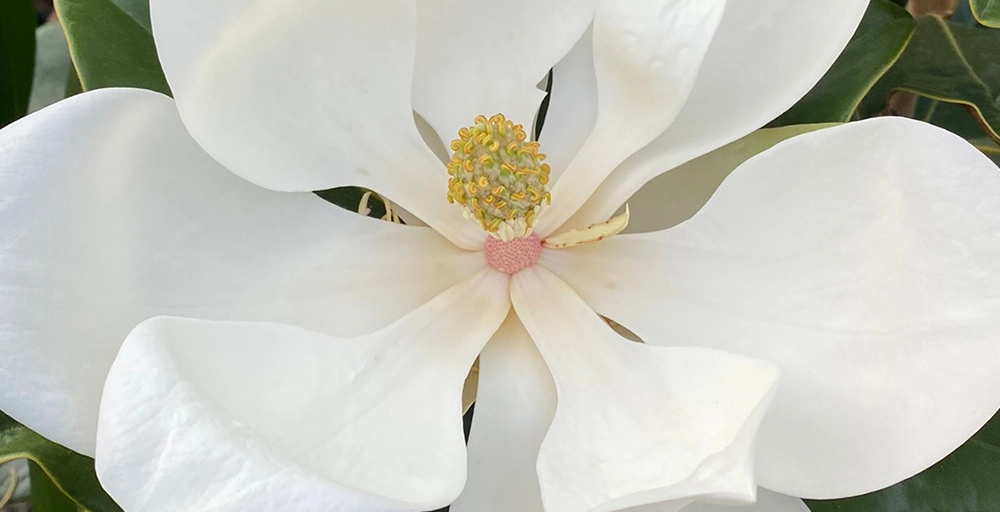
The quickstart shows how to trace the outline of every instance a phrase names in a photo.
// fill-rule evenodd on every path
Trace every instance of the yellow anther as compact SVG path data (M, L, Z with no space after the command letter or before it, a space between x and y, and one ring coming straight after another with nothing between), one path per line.
M489 222L488 229L490 233L495 233L497 232L500 225L503 221L503 219L496 218Z
M540 153L538 141L530 141L522 125L513 123L500 113L489 117L478 115L473 125L461 128L456 139L449 146L454 153L447 167L449 175L448 200L462 206L466 217L476 222L494 237L505 240L530 235L536 216L550 199L547 189L549 167L542 163L546 155Z

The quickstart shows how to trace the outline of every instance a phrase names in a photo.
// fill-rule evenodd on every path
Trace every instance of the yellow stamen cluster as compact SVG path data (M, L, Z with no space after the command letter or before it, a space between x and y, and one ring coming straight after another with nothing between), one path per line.
M450 144L454 153L447 167L450 176L448 202L462 204L465 217L476 222L492 236L505 241L529 235L543 206L552 203L548 186L551 168L543 162L545 155L539 152L539 142L528 140L522 125L513 123L500 113L488 118L478 115L473 126L459 130L459 137Z

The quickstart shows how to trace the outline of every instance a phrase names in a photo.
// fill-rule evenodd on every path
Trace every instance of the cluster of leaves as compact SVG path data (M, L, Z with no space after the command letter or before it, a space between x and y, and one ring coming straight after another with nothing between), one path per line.
M772 123L772 127L849 121L887 114L910 115L941 126L965 137L1000 163L1000 29L1000 4L1000 0L969 0L961 4L951 20L929 15L915 18L891 0L872 0L865 18L847 49L819 84L795 106ZM55 0L60 22L36 28L33 0L4 0L0 2L0 127L65 96L102 87L139 87L171 94L155 52L147 0ZM814 512L924 511L979 512L1000 510L1000 416L951 455L928 470L888 489L856 498L807 503ZM0 412L0 463L21 457L31 460L32 504L36 512L116 512L120 510L99 485L92 460L48 441ZM758 132L707 157L719 164L719 180L741 162L784 138L812 128L798 126ZM318 192L325 200L354 209L364 191L354 187ZM381 205L372 201L373 215L382 216Z

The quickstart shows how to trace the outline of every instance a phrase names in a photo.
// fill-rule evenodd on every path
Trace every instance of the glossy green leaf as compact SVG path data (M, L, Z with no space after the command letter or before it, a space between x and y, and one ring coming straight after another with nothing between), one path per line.
M806 502L812 512L1000 512L1000 415L997 415L970 440L942 461L914 477L887 489L858 497L840 500ZM933 417L927 421L935 421Z
M55 5L67 37L72 58L84 90L89 90L106 87L137 87L169 94L169 89L157 56L153 39L148 24L148 0L56 0Z
M995 28L1000 28L1000 0L970 0L970 4L973 14L977 20L984 25Z
M849 120L866 94L899 58L910 39L916 26L915 21L905 10L888 0L873 0L853 38L831 68L815 87L793 107L769 126L783 126L797 124L828 122L845 122Z
M972 139L984 136L981 125L961 105L923 98L919 98L914 115L915 119L924 121L946 129L967 139Z
M0 411L0 462L21 458L26 458L37 464L62 492L68 496L78 505L95 512L120 512L121 508L106 494L98 482L94 468L94 460L48 440L15 421Z
M149 3L148 0L112 0L114 4L148 32L152 32L150 17Z
M83 92L83 88L76 68L71 64L65 85L65 97L69 97Z
M27 113L34 69L35 47L35 27L36 21L33 0L0 0L0 128Z
M31 483L31 503L33 512L82 512L86 510L63 493L38 464L30 463Z
M948 22L937 17L929 16L917 19L917 28L910 43L896 64L879 82L862 104L861 112L864 117L874 115L887 110L889 96L901 90L942 102L960 105L979 122L985 134L1000 141L1000 106L997 102L1000 89L1000 31L981 27L971 27Z

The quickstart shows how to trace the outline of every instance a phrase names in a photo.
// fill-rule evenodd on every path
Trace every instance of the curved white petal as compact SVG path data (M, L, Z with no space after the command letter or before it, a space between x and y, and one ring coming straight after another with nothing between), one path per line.
M463 493L450 507L452 512L543 512L536 466L539 447L552 419L556 405L555 387L551 376L534 343L515 314L511 314L481 353L478 391L468 445L469 455L469 478Z
M1000 219L1000 169L959 137L930 125L897 118L882 118L821 130L790 139L747 161L732 173L694 218L666 231L616 237L599 244L543 254L543 263L570 282L597 311L617 320L650 343L710 346L769 360L783 367L782 381L772 409L762 427L757 470L761 485L788 495L821 498L850 496L883 488L923 470L958 447L993 415L1000 403Z
M730 505L719 505L707 503L695 503L683 508L683 512L810 512L808 507L801 499L776 493L765 489L758 489L756 503L749 505L734 506ZM651 510L647 512L660 512Z
M681 164L733 141L762 126L789 108L815 85L836 59L852 36L868 5L868 0L840 0L833 2L818 0L742 0L728 2L721 22L702 65L696 82L682 110L668 129L657 139L627 160L612 173L570 222L570 226L583 226L605 220L648 180Z
M186 133L171 99L146 90L112 89L77 95L0 130L0 354L0 408L45 436L81 452L92 454L100 389L121 342L137 323L154 315L181 315L209 319L278 321L333 334L352 335L375 330L403 316L453 284L484 267L482 255L459 250L432 230L399 226L352 214L309 194L275 193L255 186L229 173L206 155Z
M411 98L417 22L413 0L377 0L362 2L313 0L295 0L288 2L232 0L151 0L150 7L158 54L188 130L206 151L233 172L264 187L285 191L308 191L347 185L369 187L403 206L455 242L471 250L480 247L485 235L445 201L447 178L444 166L423 141L414 123Z
M702 496L721 500L752 501L756 489L751 453L757 428L770 402L778 370L768 363L704 348L653 347L629 341L617 335L563 281L541 267L532 267L513 276L511 292L514 309L533 339L552 374L558 396L556 413L540 449L537 469L546 512L606 512L656 502L685 500Z
M684 104L698 74L698 70L713 38L726 4L726 0L662 0L635 2L604 0L599 5L594 19L593 38L593 58L597 87L597 116L594 129L552 189L553 203L539 219L536 229L540 236L546 235L566 221L587 199L598 185L623 161L661 134L671 123Z
M418 15L416 65L413 80L413 106L435 129L447 147L461 128L472 124L476 116L500 113L530 130L544 94L537 86L555 64L567 54L593 20L597 0L507 0L501 4L491 0L420 0L417 7Z
M782 141L797 135L837 125L834 123L795 125L757 130L742 138L654 178L628 199L630 214L625 233L642 233L669 228L689 219L700 210L727 176L743 162Z
M160 317L142 323L129 336L111 369L102 400L98 435L97 468L102 484L122 507L133 512L234 510L363 511L424 511L444 506L461 493L467 468L461 418L463 380L478 354L509 312L508 276L486 269L384 329L356 338L337 338L281 324L216 322Z
M593 45L593 32L591 26L584 34L566 56L553 67L551 90L547 112L539 139L551 170L550 179L555 183L581 148L593 129L597 116L597 80L594 68Z

